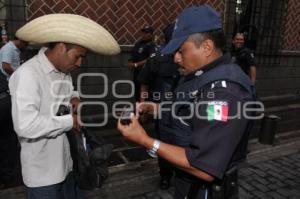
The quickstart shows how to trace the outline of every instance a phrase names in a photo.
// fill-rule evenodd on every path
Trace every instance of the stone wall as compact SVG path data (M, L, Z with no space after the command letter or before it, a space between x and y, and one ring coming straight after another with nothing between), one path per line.
M288 0L286 11L287 14L284 23L283 42L283 49L286 50L296 51L300 51L300 19L299 21L300 15L300 1L298 0Z
M152 24L156 29L155 34L161 35L160 30L168 23L174 21L176 16L184 7L206 3L214 6L219 11L223 13L235 9L235 2L230 0L192 0L188 1L180 0L176 1L170 0L138 0L134 1L128 0L61 0L27 0L27 11L28 21L42 15L52 13L74 13L89 17L101 24L111 32L122 46L122 54L111 57L104 57L92 54L89 54L82 68L73 74L74 79L76 84L79 75L84 73L105 74L108 79L108 93L105 97L93 98L88 97L83 100L89 101L107 102L109 113L112 105L117 101L129 99L120 99L113 96L112 89L113 83L117 80L132 80L132 73L126 67L128 57L129 59L130 46L138 39L140 27L146 24ZM283 48L285 51L281 56L275 65L269 64L262 64L258 65L258 75L257 88L260 96L266 96L286 94L290 93L295 94L300 94L300 54L294 51L299 51L300 37L300 27L299 23L300 1L296 0L287 0L286 13L283 30ZM94 77L86 75L82 80L80 87L83 94L101 94L104 90L104 82L101 76ZM226 31L231 30L233 13L223 18L226 29ZM99 110L100 106L96 107L90 106L88 109L84 110L85 114L97 114L104 111ZM130 87L126 84L117 86L117 91L124 94L130 93ZM259 60L264 57L258 57Z
M132 0L27 0L27 6L28 20L30 20L43 15L53 13L74 13L88 17L96 21L110 31L121 45L127 45L134 44L137 39L140 35L140 30L143 25L151 25L156 29L155 34L161 37L161 30L169 23L173 23L177 15L182 9L191 5L197 5L205 3L209 4L215 7L218 11L223 12L224 8L224 0L188 0L190 1L182 0Z

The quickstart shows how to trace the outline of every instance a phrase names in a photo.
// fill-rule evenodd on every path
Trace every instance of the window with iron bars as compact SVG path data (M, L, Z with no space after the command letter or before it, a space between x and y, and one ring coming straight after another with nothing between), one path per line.
M280 53L282 49L282 43L283 39L282 37L284 18L286 10L286 0L226 0L225 21L225 32L229 38L227 43L230 47L232 35L237 32L244 32L246 36L246 47L250 48L256 54L257 58L258 64L269 65L278 65L280 62Z
M26 11L25 13L26 8L26 4L24 0L0 0L0 28L0 32L2 35L5 31L9 39L12 39L17 29L21 27L25 23L26 19ZM2 30L6 30L4 31L2 33Z

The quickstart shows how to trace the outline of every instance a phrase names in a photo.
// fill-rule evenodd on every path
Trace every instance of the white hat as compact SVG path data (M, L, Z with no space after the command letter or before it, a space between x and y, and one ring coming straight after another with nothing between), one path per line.
M104 55L114 55L120 53L120 48L118 44L111 34L107 30L97 23L85 17L79 15L69 14L49 14L37 18L29 22L22 27L16 32L16 36L20 39L26 41L41 44L53 42L63 42L78 45L86 48L91 51Z

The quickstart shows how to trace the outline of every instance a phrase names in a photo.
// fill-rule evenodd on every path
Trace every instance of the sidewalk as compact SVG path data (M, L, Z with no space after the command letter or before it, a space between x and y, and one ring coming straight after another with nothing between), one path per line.
M239 174L239 179L240 199L252 199L256 198L267 199L282 199L286 198L295 199L300 199L300 130L280 135L277 138L274 146L257 144L257 140L251 140L249 144L250 152L247 161L241 167ZM98 198L105 199L172 199L173 188L167 191L160 190L158 186L159 178L157 165L155 159L144 159L144 160L133 162L129 162L110 167L110 171L111 175L102 188L88 193L89 198L94 199ZM0 199L21 199L25 198L23 186L0 191ZM142 154L143 149L136 147L139 154ZM132 159L140 158L134 153L137 156Z

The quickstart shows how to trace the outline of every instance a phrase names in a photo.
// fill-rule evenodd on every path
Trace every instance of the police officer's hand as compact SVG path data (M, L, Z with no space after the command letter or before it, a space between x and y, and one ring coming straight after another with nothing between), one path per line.
M142 115L143 114L153 114L155 117L158 113L159 109L159 105L158 103L148 102L140 102L142 103L137 103L136 108L137 106L138 113Z
M73 113L72 112L73 122L73 128L77 130L78 131L80 131L81 127L78 121L78 115Z
M135 68L135 63L131 62L128 62L128 67L131 71L132 70Z
M132 113L131 114L131 123L127 125L123 125L120 121L120 119L119 118L118 125L118 129L125 138L129 140L142 145L144 141L148 136L143 128L138 121L137 117Z

